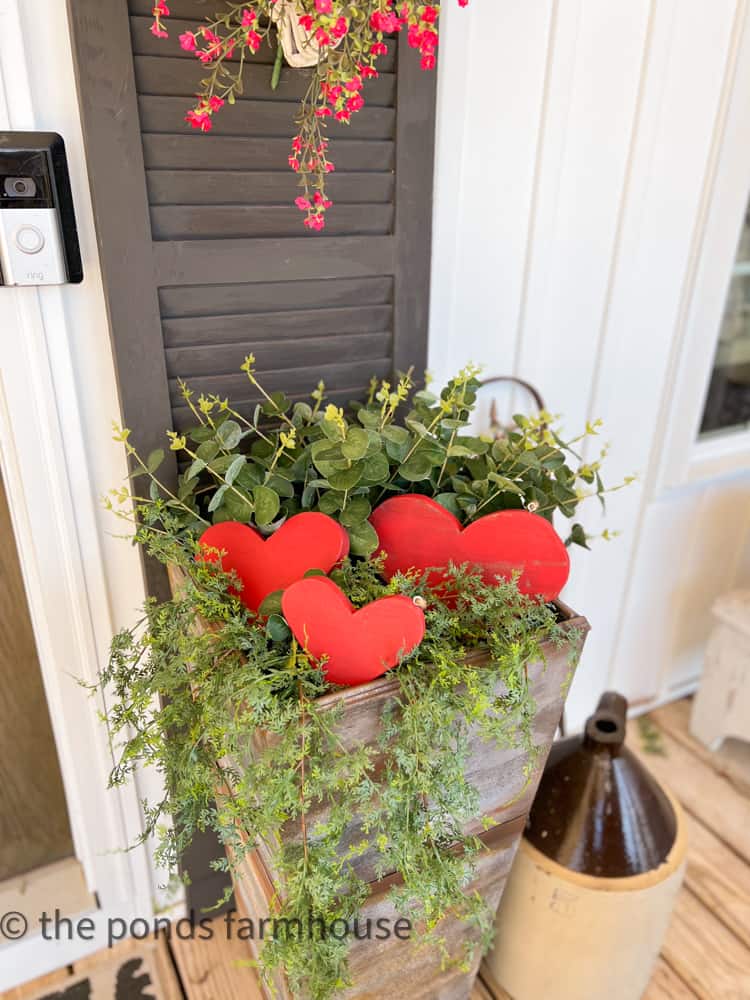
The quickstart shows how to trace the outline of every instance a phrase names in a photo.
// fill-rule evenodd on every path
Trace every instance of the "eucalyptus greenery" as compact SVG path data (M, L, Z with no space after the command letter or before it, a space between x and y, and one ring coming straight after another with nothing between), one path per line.
M311 393L310 402L290 402L283 393L267 393L255 373L255 357L248 355L242 367L259 402L250 420L217 395L195 395L188 385L180 383L182 396L195 418L195 425L182 433L168 432L169 444L184 467L174 491L155 476L166 457L161 449L142 459L129 439L130 431L116 428L117 439L125 444L134 466L134 475L152 478L147 496L133 495L127 487L112 491L106 503L129 518L133 507L155 507L157 517L169 511L171 525L191 535L218 521L234 520L251 524L268 533L285 517L307 510L320 511L337 519L348 531L353 555L369 557L377 548L377 536L367 520L374 506L398 492L421 493L432 497L466 524L493 511L526 507L551 520L555 511L572 520L581 501L592 495L602 499L606 491L599 474L606 447L596 460L584 461L576 450L584 439L598 434L599 422L589 424L581 435L566 441L549 413L514 417L516 427L497 440L469 432L480 384L478 367L466 366L438 395L426 390L415 391L410 373L395 383L372 381L367 400L344 409L326 403L323 382ZM573 523L568 542L587 546L587 536L581 524Z
M391 891L394 904L447 961L468 965L474 948L488 945L493 919L479 895L467 891L481 847L479 796L465 777L470 732L495 745L525 750L529 775L537 758L531 726L536 712L527 674L528 663L541 660L550 643L569 647L572 671L576 638L559 623L556 609L520 594L513 579L489 586L468 567L449 567L455 603L447 607L417 573L384 581L368 516L375 505L399 491L432 495L465 523L504 507L525 507L551 518L554 510L571 517L585 493L603 496L598 461L586 465L552 427L552 417L516 418L517 427L498 441L471 434L468 429L479 386L477 369L466 367L439 395L413 389L410 376L372 385L367 400L346 412L326 402L322 384L305 404L264 392L249 356L243 369L262 400L249 420L224 400L181 390L197 421L191 430L168 435L184 466L176 487L160 474L164 452L140 458L126 430L116 429L131 458L135 483L145 476L148 490L114 490L106 504L136 524L134 537L154 557L176 570L182 583L168 602L147 601L142 621L116 635L102 679L110 737L117 761L110 783L120 785L141 765L158 769L165 781L162 801L145 804L146 826L141 839L157 837L159 862L174 871L195 831L213 829L228 851L213 864L239 876L247 854L261 844L276 870L275 916L286 930L264 942L260 966L267 980L282 968L295 995L326 1000L348 985L347 939L294 933L314 919L355 921L368 891L355 866L361 854L375 855L377 875L397 872L403 882ZM337 518L350 534L352 555L330 574L356 607L396 592L425 600L426 639L390 673L396 682L373 745L347 746L339 735L342 706L322 705L319 698L332 690L321 669L294 640L273 594L256 615L237 599L237 580L198 558L199 536L209 523L230 519L248 522L267 534L291 514L316 509ZM440 923L450 914L479 929L460 954L448 954ZM587 543L582 529L573 528L570 541Z

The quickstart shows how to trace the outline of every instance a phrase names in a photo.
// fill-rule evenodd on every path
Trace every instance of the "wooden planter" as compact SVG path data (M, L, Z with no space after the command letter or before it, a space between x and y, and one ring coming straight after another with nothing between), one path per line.
M570 633L571 643L565 646L543 645L545 661L528 664L529 679L536 706L533 735L540 752L531 780L525 772L530 759L526 751L497 748L474 734L470 739L471 750L466 771L467 780L479 791L480 809L476 821L467 825L466 832L478 835L487 848L478 861L477 876L466 891L478 891L492 909L497 909L561 715L573 674L571 651L582 648L589 626L585 619L558 601L563 627ZM412 939L351 940L349 964L355 986L342 995L347 1000L381 1000L385 997L397 997L401 1000L467 1000L482 958L478 952L470 969L443 968L437 951L419 947L416 927ZM317 704L331 709L344 703L344 710L336 725L336 733L347 750L363 744L376 745L383 709L400 693L398 680L387 675L367 684L325 695ZM235 896L241 916L251 918L256 929L263 918L271 917L277 874L274 856L261 844L242 862L242 878L235 878ZM370 894L361 912L361 920L387 918L392 926L399 916L388 900L388 890L400 880L397 872L377 879L374 849L352 860L353 869L369 886ZM474 933L459 921L447 920L443 929L451 953L458 953ZM302 832L299 819L287 823L279 833L284 843L301 842ZM341 850L364 839L355 816L342 837ZM324 807L313 807L305 820L309 832L326 816ZM252 737L253 750L261 751L273 737L257 730ZM278 997L289 1000L293 997L281 975L275 983ZM263 945L257 938L247 942L255 959ZM479 651L471 656L478 666L487 661L487 654ZM179 588L179 576L170 572L173 589ZM488 816L493 824L486 830L483 818ZM274 995L264 988L264 995L270 999Z

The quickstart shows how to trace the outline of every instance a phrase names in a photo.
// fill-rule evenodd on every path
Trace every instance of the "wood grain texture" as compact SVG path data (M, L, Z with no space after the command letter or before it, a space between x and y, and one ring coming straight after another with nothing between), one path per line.
M229 1000L235 998L246 1000L261 1000L262 996L255 971L249 966L250 953L246 942L239 940L236 935L236 923L227 923L224 918L214 918L207 924L211 937L206 940L179 940L175 935L171 943L172 952L189 1000Z
M685 884L696 897L750 949L750 867L729 848L699 820L688 813L686 817L688 828L689 850Z
M680 894L662 950L665 959L682 980L703 1000L746 1000L750 993L750 953L742 944L690 891Z
M224 315L266 314L266 321L270 321L272 314L278 326L274 336L283 335L285 319L289 328L297 329L294 319L299 309L311 310L307 328L314 332L327 333L344 332L336 317L341 318L339 310L354 305L359 321L353 324L353 314L347 314L346 324L350 330L360 330L362 315L372 311L377 316L379 311L369 307L393 304L393 279L389 275L346 279L330 279L323 283L316 281L297 281L293 283L274 281L244 285L199 285L183 288L162 288L160 295L165 341L167 346L190 341L190 333L182 340L182 326L169 323L172 318L211 317L211 322Z
M262 312L165 320L163 324L165 349L169 350L207 344L241 344L268 339L284 342L323 338L341 334L353 334L376 333L390 327L392 320L392 307L388 305L372 305L361 307L342 307L330 309L292 309L268 313Z
M713 770L728 780L740 794L750 797L750 743L744 741L731 739L726 740L718 751L711 751L691 735L689 728L693 699L682 699L663 706L650 713L650 718L664 731L680 743L698 758L711 766Z
M160 934L156 939L138 940L128 939L81 959L72 965L53 972L3 994L3 1000L59 1000L64 997L73 1000L83 1000L125 996L136 998L131 986L118 984L118 971L128 962L135 961L137 965L132 973L136 981L146 975L151 983L143 983L143 989L137 991L137 996L152 997L156 1000L184 1000L184 995L176 975L165 936ZM248 993L249 1000L254 1000L253 993Z
M686 810L691 813L746 862L750 861L750 800L737 792L728 780L713 770L712 766L694 755L681 743L664 731L660 734L664 754L644 753L637 722L633 721L628 726L629 747L635 752L640 752L642 760L657 778L672 790Z
M651 981L644 994L642 1000L693 1000L697 995L661 956L656 965Z
M61 775L26 598L5 489L0 480L0 882L72 855L73 845Z
M285 169L274 171L254 171L167 169L147 171L148 192L151 205L183 205L274 204L292 202L299 192L298 180L292 171ZM327 182L327 192L334 203L362 203L367 204L388 203L392 201L394 192L394 175L386 170L379 172L364 171L348 173L337 170ZM277 164L284 164L281 158Z
M289 138L255 138L212 135L208 142L206 135L191 133L181 134L147 134L143 136L143 149L145 165L148 169L194 169L221 172L231 170L278 170L284 167L289 151ZM395 144L393 140L359 140L342 137L336 140L336 167L342 171L392 171L395 163Z
M302 214L292 203L264 205L158 205L151 209L152 232L155 240L232 240L242 238L297 236L300 230ZM378 204L360 205L340 204L327 220L325 232L330 236L363 235L382 235L391 232L394 211L392 206ZM308 242L326 238L314 232L307 236ZM309 242L307 252L314 244Z
M463 1000L471 994L480 960L479 950L470 960L468 968L463 970L454 966L442 969L439 951L434 948L419 948L418 931L414 928L409 939L400 941L394 934L388 940L352 940L349 951L349 961L354 987L342 993L342 1000L377 1000L384 997L397 997L401 1000ZM492 908L498 905L521 834L522 823L514 822L495 829L495 845L479 857L476 877L466 889L478 891ZM243 876L235 882L239 913L256 924L271 913L272 885L269 874L256 852L251 852L243 864ZM389 901L386 882L375 888L360 913L360 927L367 921L387 920L392 928L399 916ZM448 917L441 926L449 952L454 958L463 955L465 944L477 941L476 934L459 921ZM275 984L283 1000L291 1000L291 995L284 978L278 977ZM248 943L255 957L258 952L258 941ZM263 987L263 997L270 998L271 994Z

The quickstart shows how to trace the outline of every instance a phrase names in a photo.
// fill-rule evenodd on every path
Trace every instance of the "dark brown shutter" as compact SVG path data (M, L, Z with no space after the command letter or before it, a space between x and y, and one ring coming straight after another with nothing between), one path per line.
M248 65L244 98L217 115L211 135L195 134L183 120L202 71L196 59L179 48L178 35L221 7L222 0L170 0L169 41L150 35L152 0L69 0L69 13L95 219L124 419L142 453L163 445L165 429L188 421L177 390L177 378L188 379L196 389L228 395L248 411L256 402L238 368L247 353L254 352L265 386L296 396L305 395L322 377L332 400L343 402L362 395L371 377L425 365L429 298L435 74L421 72L417 55L400 42L391 43L379 80L367 82L366 109L354 116L352 126L331 126L331 156L337 168L329 186L334 205L324 234L307 234L295 207L296 179L286 165L298 102L307 85L307 72L285 68L275 93L269 85L273 54L268 48ZM219 894L223 876L208 874L208 861L218 853L215 841L203 837L191 849L188 865L195 879L190 893L192 906L211 905ZM150 591L163 595L165 582L159 566L146 566Z
M330 179L331 208L324 234L310 234L302 228L302 215L293 205L297 180L286 164L298 103L308 84L309 72L284 68L277 91L269 89L273 53L267 46L247 67L244 97L215 116L211 135L195 134L183 120L203 69L193 56L180 50L177 36L221 5L221 0L173 0L167 41L150 34L152 0L104 4L97 0L71 0L70 10L92 190L125 418L141 448L156 446L169 424L180 430L189 419L178 393L177 378L187 379L199 390L228 395L246 411L256 402L239 367L248 351L255 353L265 386L301 398L322 378L337 403L361 394L371 378L425 363L429 288L431 189L435 74L420 71L417 55L396 40L392 42L379 79L367 83L365 108L346 126L335 124L330 127L331 155L337 169Z

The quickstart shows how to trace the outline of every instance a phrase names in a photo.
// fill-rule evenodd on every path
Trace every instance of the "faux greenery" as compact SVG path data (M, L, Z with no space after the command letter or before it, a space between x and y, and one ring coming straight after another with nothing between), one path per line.
M479 369L468 365L437 395L428 390L414 391L410 373L394 384L372 381L366 402L352 404L347 411L325 402L325 386L320 383L307 402L291 402L281 393L267 393L257 377L253 354L242 365L253 393L261 399L249 419L217 395L195 395L188 385L181 383L182 398L195 416L195 426L183 433L169 432L169 445L185 468L174 490L160 481L157 474L166 456L161 449L142 459L129 440L129 431L115 428L133 460L135 475L152 478L146 496L125 488L113 491L106 503L130 518L132 499L147 523L153 524L168 512L171 530L191 536L217 521L234 520L250 523L267 533L283 518L305 510L317 510L336 518L349 532L352 554L365 557L376 551L377 537L367 520L374 505L400 492L421 493L433 497L465 523L503 508L527 508L551 520L555 512L573 519L582 500L593 495L602 499L606 491L599 474L606 447L595 461L585 462L576 451L583 438L596 436L599 424L589 424L583 434L566 441L549 413L514 417L516 428L497 440L468 431L480 386ZM584 527L574 522L567 541L587 546Z
M465 828L482 829L477 792L464 777L470 729L494 745L525 750L530 774L537 756L531 729L535 708L527 677L528 663L544 658L543 643L576 645L558 622L555 610L519 594L514 580L488 586L467 567L451 567L457 604L447 608L416 574L383 582L368 515L375 504L400 491L430 494L465 522L505 507L535 507L543 516L573 515L584 491L603 495L598 463L584 464L551 426L551 417L517 418L518 429L495 441L470 434L467 428L479 385L477 369L466 368L438 395L412 389L409 375L394 385L372 383L368 400L345 411L326 403L322 384L305 404L263 391L249 356L243 370L262 400L249 420L218 397L197 397L184 385L182 395L196 418L192 430L169 435L172 448L186 464L175 488L160 473L164 452L140 459L124 430L116 432L131 456L136 482L147 479L147 490L118 490L106 501L124 517L137 515L136 538L159 560L180 570L184 584L169 602L148 601L141 623L116 635L102 684L108 690L106 719L118 760L110 782L121 785L143 764L163 774L165 793L161 802L147 804L144 837L157 836L159 861L173 871L196 830L214 829L229 852L214 865L237 873L247 852L262 843L277 864L276 915L288 930L266 941L260 962L263 976L283 967L295 994L325 1000L347 985L347 940L295 933L296 921L356 919L367 890L351 863L366 851L376 853L378 874L399 872L404 883L391 892L397 908L411 920L420 941L445 949L440 927L446 915L457 916L482 930L480 946L488 943L493 917L477 894L466 893L482 843ZM266 532L300 510L320 510L339 519L349 532L353 555L331 574L356 607L395 592L426 600L426 635L423 643L392 672L398 689L383 713L376 745L345 746L337 729L341 709L321 709L318 699L330 690L321 669L292 638L274 595L255 616L229 590L233 581L215 564L196 561L197 539L210 521L243 520ZM362 833L343 851L344 834L356 819ZM444 955L445 962L469 963L472 945L465 953ZM573 528L572 541L586 543L582 529ZM486 651L482 663L468 654ZM263 749L251 748L260 733Z

